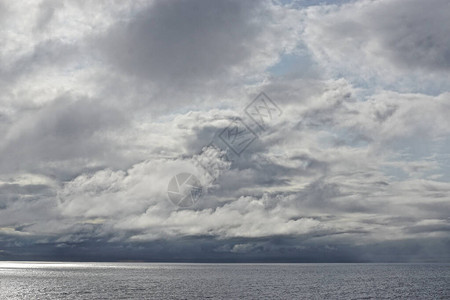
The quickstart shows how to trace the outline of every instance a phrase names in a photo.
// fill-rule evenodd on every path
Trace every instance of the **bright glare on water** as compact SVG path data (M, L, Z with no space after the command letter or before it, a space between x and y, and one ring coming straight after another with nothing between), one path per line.
M450 299L450 264L195 264L163 263L61 263L39 262L0 262L0 299L206 299L339 299L391 299L395 298L410 299Z

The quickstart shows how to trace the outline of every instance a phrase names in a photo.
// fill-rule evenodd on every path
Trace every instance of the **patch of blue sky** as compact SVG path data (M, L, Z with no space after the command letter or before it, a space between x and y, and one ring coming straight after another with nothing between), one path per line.
M317 78L319 73L316 64L312 58L309 52L302 46L295 51L291 53L283 54L277 63L269 67L267 71L271 76L276 77L285 77L308 78Z

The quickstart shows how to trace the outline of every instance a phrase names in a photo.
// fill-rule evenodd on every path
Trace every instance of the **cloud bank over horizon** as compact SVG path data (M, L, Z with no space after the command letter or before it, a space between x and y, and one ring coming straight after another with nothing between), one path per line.
M450 27L450 4L446 1L367 0L355 1L236 1L179 0L167 1L55 1L51 0L14 2L0 0L0 135L0 260L92 260L200 261L373 262L450 262L450 39L447 32ZM206 183L208 174L195 162L204 159L216 167L216 181L207 183L199 202L185 210L168 201L167 186L172 177L187 171ZM212 141L220 141L220 133L239 117L258 137L238 156L222 144L223 156L200 151ZM249 104L263 91L281 109L272 122L262 128L244 112Z

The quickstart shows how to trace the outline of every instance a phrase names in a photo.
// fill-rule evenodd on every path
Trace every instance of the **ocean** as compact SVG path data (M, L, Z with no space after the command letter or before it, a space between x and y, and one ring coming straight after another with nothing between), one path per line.
M0 262L0 299L226 299L450 299L450 264L213 264L179 263L65 263L43 262Z

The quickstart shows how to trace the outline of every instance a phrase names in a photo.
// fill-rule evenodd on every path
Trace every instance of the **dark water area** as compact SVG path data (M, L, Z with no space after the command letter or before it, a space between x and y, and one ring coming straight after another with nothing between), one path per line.
M450 299L450 264L191 264L169 263L61 263L39 262L0 262L0 299L245 299Z

